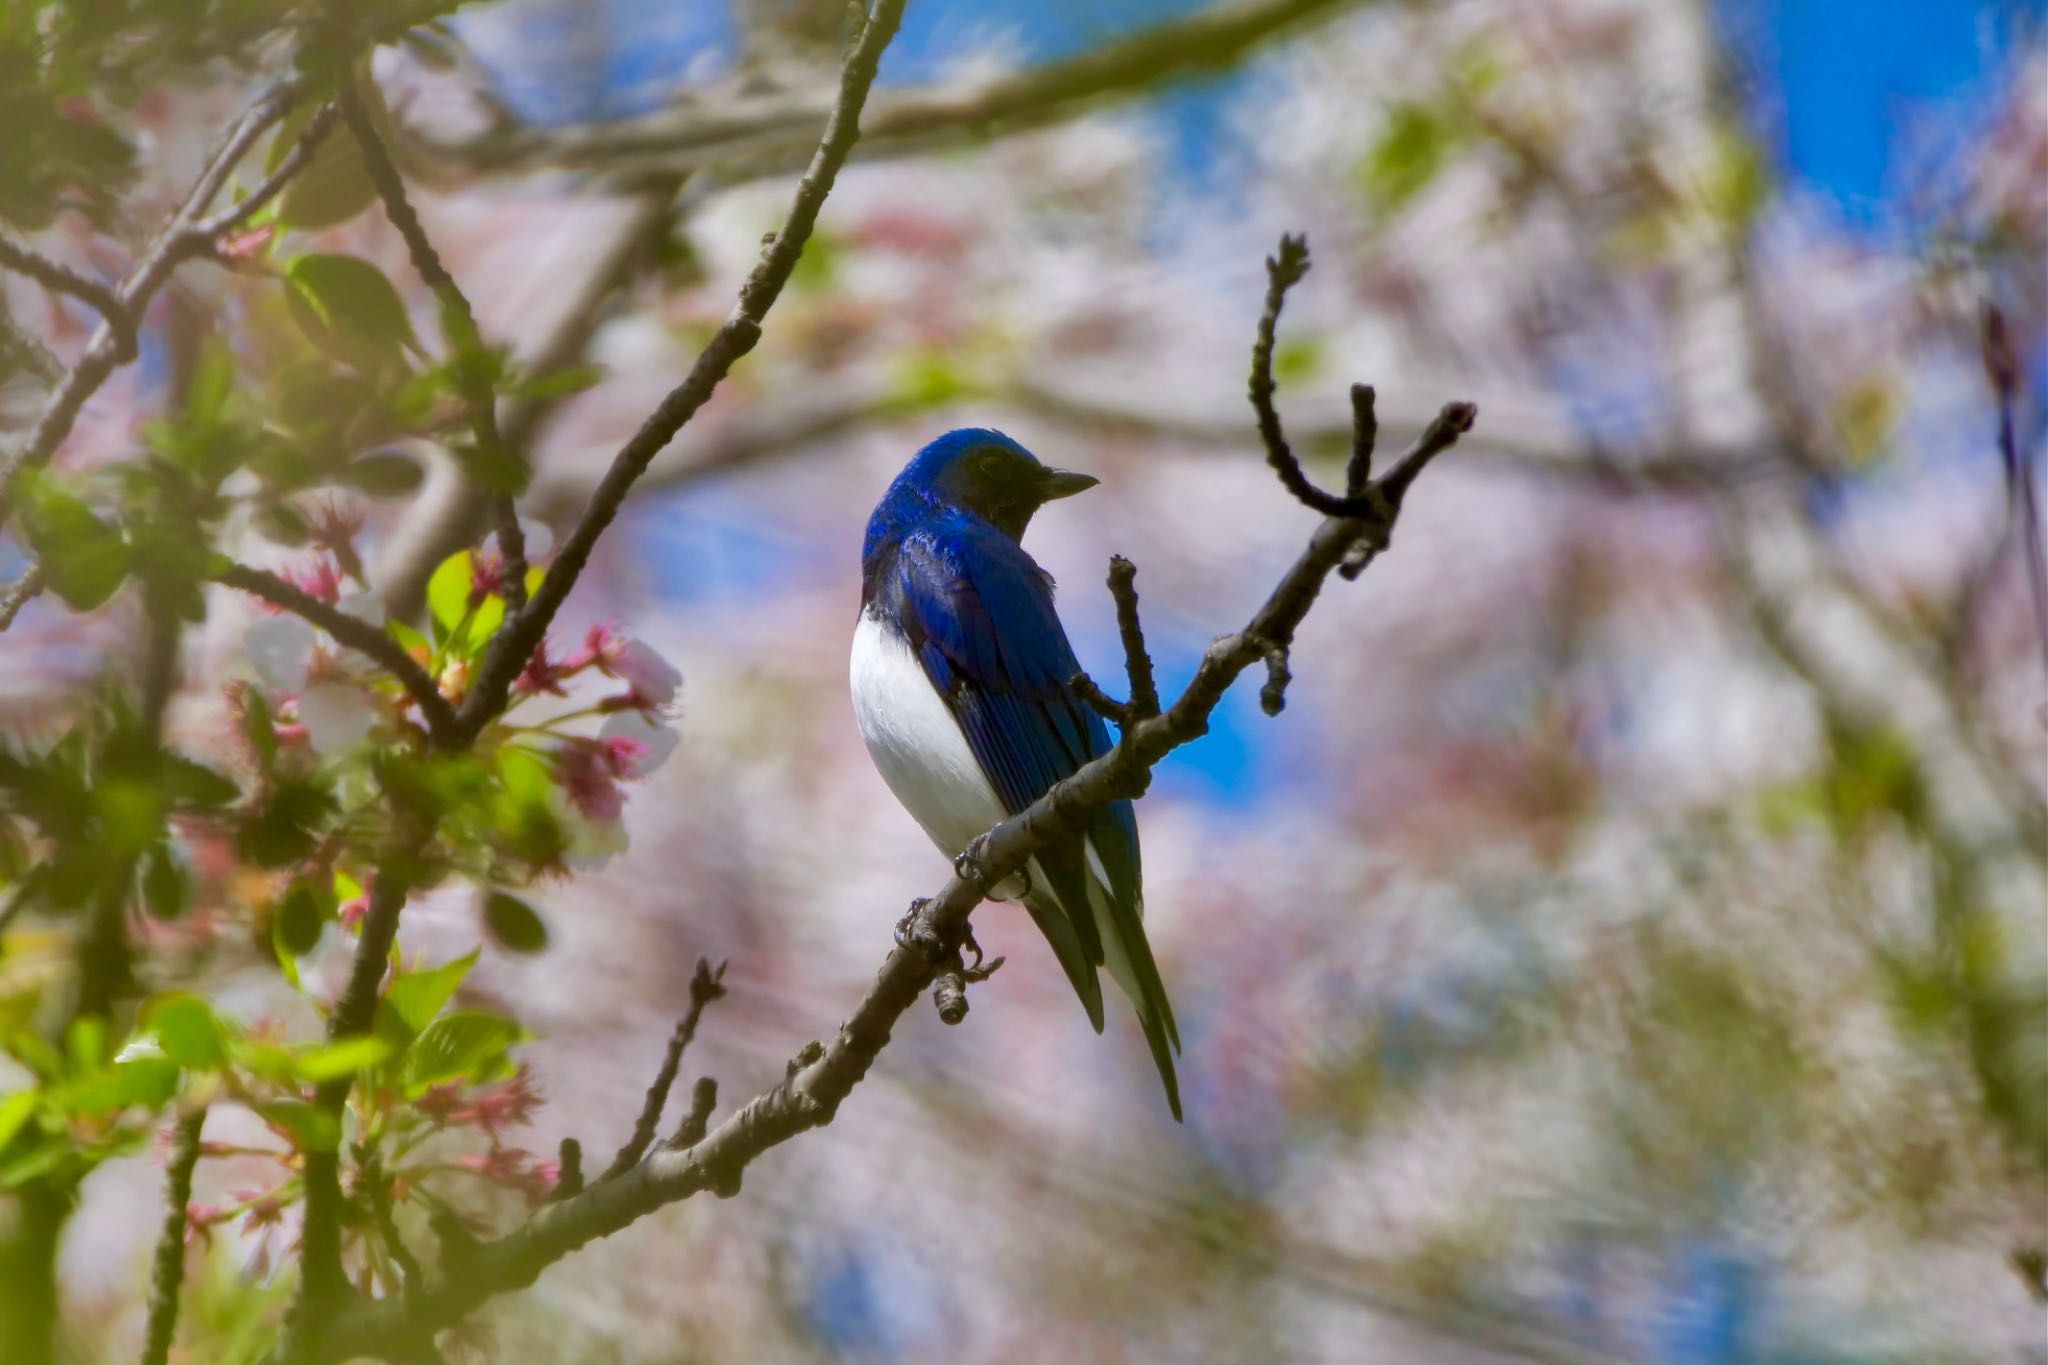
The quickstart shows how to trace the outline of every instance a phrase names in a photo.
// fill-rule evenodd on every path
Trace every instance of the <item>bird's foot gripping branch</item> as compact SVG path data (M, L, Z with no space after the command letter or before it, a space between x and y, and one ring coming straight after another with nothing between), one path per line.
M898 1020L933 982L941 1017L953 1022L965 1015L965 987L992 972L1002 959L982 963L969 931L969 916L993 888L1023 871L1037 851L1112 803L1142 795L1152 769L1167 753L1205 733L1209 716L1238 676L1258 665L1266 671L1261 700L1269 714L1283 705L1294 634L1333 571L1353 578L1388 548L1406 496L1423 469L1472 427L1477 411L1468 403L1450 403L1383 475L1372 477L1376 429L1371 388L1354 386L1355 439L1342 497L1314 487L1290 450L1273 403L1272 338L1284 296L1308 268L1306 244L1289 237L1269 263L1269 287L1253 353L1250 394L1267 458L1292 496L1324 515L1294 562L1243 626L1212 641L1188 685L1168 704L1158 698L1138 616L1133 567L1118 558L1109 572L1125 649L1129 702L1115 702L1083 678L1073 684L1121 730L1115 745L976 841L972 865L957 870L935 894L912 905L872 985L830 1039L805 1045L776 1083L713 1125L715 1087L699 1081L689 1113L673 1139L655 1145L635 1137L628 1160L584 1188L571 1187L503 1238L463 1246L459 1263L422 1275L402 1294L379 1301L358 1301L332 1315L317 1339L300 1339L300 1356L311 1361L401 1355L497 1295L529 1284L552 1263L666 1205L706 1190L728 1197L739 1191L744 1170L757 1156L803 1132L827 1125L887 1045ZM666 1058L649 1103L666 1093L676 1063ZM961 948L974 952L976 967L965 967ZM694 989L690 1028L701 1006Z

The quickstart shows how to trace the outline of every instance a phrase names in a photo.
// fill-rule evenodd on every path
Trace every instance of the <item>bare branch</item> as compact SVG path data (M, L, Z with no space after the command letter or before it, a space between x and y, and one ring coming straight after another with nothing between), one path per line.
M0 236L0 267L16 270L52 290L75 297L96 310L115 334L117 346L126 354L134 354L135 323L132 316L109 287L22 244Z
M175 1330L184 1271L187 1213L194 1171L200 1156L200 1137L207 1112L202 1108L179 1117L166 1160L166 1211L155 1252L144 1348L140 1357L141 1365L166 1365Z
M874 98L858 153L863 157L910 154L952 140L1041 127L1144 92L1178 76L1228 69L1269 41L1357 6L1360 0L1251 0L1219 5L1106 42L1058 62L958 85L884 90ZM723 178L778 174L816 143L830 110L809 91L780 91L763 96L720 91L714 100L638 119L547 129L495 129L461 143L427 144L435 156L484 171L563 166L634 177L683 175L715 166Z
M194 224L256 139L286 115L299 97L298 85L286 81L267 90L239 117L210 156L192 190L115 294L121 316L139 320L153 297L182 261L209 248L214 238L194 229ZM135 358L134 328L120 328L109 320L98 327L85 353L44 407L24 447L0 464L0 522L10 514L13 489L23 471L44 466L69 434L81 409L116 367ZM235 212L253 212L261 201L251 196Z
M0 595L0 633L10 628L22 608L43 590L46 582L40 565L32 565Z
M494 1295L528 1285L547 1267L587 1243L625 1227L648 1212L701 1191L736 1193L746 1166L762 1153L805 1131L828 1124L887 1044L894 1026L937 972L957 962L957 949L929 947L964 942L969 916L992 886L1022 867L1050 839L1083 823L1104 806L1142 791L1153 764L1206 731L1209 716L1235 678L1292 637L1331 572L1364 540L1386 543L1404 491L1427 461L1472 426L1471 405L1447 406L1425 441L1376 486L1369 516L1325 518L1302 553L1243 629L1212 642L1188 686L1167 710L1132 724L1113 747L975 842L973 867L959 867L936 896L916 909L924 933L901 935L866 995L828 1044L811 1044L793 1060L785 1078L695 1141L656 1150L623 1174L542 1209L517 1231L467 1251L458 1274L395 1300L361 1304L331 1320L318 1342L307 1341L305 1359L324 1361L376 1353L395 1342L452 1324Z
M802 178L787 217L742 288L738 305L704 348L686 379L669 393L615 457L580 518L562 542L552 567L523 611L509 617L491 643L474 684L459 713L456 739L466 741L503 708L509 687L530 656L583 569L599 537L610 524L645 467L704 404L735 363L758 343L762 321L788 280L859 131L859 118L881 55L900 23L904 0L878 0L844 62L838 98L808 170Z
M245 225L293 179L302 171L331 131L336 115L335 105L328 102L315 111L277 166L246 195L231 206L211 216L194 221L184 232L183 254L196 255L212 249L220 237Z
M497 422L495 385L478 364L484 345L471 304L438 255L408 197L401 176L379 136L352 77L342 80L337 97L341 114L361 152L368 175L383 204L387 216L404 241L416 272L438 298L447 342L455 352L455 373L468 413L472 434L480 453L495 464L507 453ZM497 544L504 561L503 589L508 612L515 613L525 605L527 567L524 541L511 494L495 498Z
M243 564L230 564L214 573L215 581L254 595L327 631L339 642L371 658L403 685L420 710L431 734L440 739L451 732L456 715L423 667L383 630L360 618L348 614L303 591L272 573Z
M689 1007L672 1032L658 1074L648 1090L631 1138L622 1146L599 1180L604 1181L615 1179L633 1167L653 1144L665 1104L685 1051L693 1039L705 1007L725 994L722 980L727 964L722 961L714 970L706 959L699 958L691 983Z

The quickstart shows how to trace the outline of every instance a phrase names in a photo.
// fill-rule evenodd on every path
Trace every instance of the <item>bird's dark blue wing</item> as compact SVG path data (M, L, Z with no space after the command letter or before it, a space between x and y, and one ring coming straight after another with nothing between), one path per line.
M1052 581L1018 544L993 527L967 516L936 519L905 536L874 591L879 603L901 624L927 675L947 704L1006 809L1016 814L1111 745L1101 718L1074 694L1068 683L1080 668L1054 607ZM1098 1029L1101 1022L1093 965L1107 964L1134 1001L1178 1114L1169 1045L1178 1048L1177 1030L1141 924L1142 889L1136 821L1130 803L1119 801L1099 814L1082 836L1048 848L1038 856L1067 926L1048 926L1045 898L1025 898L1062 958ZM1090 964L1085 987L1060 940L1069 933ZM1089 846L1100 868L1090 868Z

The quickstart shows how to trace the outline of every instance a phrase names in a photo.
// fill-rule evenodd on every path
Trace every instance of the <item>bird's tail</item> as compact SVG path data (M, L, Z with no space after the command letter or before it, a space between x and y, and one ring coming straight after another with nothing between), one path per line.
M1176 1121L1183 1119L1174 1059L1180 1048L1176 1022L1142 924L1142 894L1135 858L1116 857L1126 845L1119 839L1107 840L1114 852L1106 863L1091 832L1078 849L1041 852L1036 878L1048 894L1027 896L1026 904L1051 943L1098 1033L1104 1026L1097 967L1104 966L1133 1004Z

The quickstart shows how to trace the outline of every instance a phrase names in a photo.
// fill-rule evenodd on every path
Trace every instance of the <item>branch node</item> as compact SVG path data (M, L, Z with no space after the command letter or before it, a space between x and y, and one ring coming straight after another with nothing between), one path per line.
M1075 673L1068 681L1069 689L1088 706L1121 730L1128 729L1134 722L1133 707L1111 697L1084 671Z
M825 1051L823 1044L814 1039L807 1042L787 1064L785 1081L793 1080L798 1074L824 1057Z
M718 1087L714 1078L701 1077L694 1083L690 1107L675 1132L666 1145L673 1149L687 1149L702 1141L708 1129L710 1117L716 1105Z
M1110 561L1107 583L1116 605L1119 633L1124 652L1130 693L1129 712L1135 721L1148 719L1161 713L1153 666L1144 641L1135 586L1136 567L1131 560L1115 554Z
M582 1150L579 1140L573 1137L563 1137L558 1147L558 1174L556 1184L549 1196L549 1202L556 1202L579 1195L585 1187L585 1178L582 1168Z
M1251 640L1261 652L1267 672L1267 679L1260 692L1261 710L1269 717L1277 717L1285 709L1285 691L1291 680L1289 646L1253 635Z

